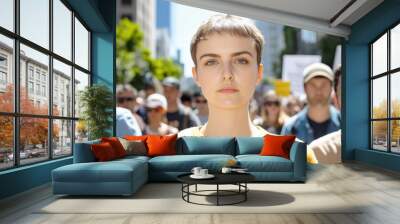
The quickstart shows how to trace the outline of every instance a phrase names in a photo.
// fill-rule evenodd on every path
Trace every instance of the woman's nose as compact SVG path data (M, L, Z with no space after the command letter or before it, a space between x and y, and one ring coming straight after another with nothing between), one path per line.
M232 80L233 78L233 71L231 63L227 63L229 62L225 63L224 62L223 71L223 76L224 80Z

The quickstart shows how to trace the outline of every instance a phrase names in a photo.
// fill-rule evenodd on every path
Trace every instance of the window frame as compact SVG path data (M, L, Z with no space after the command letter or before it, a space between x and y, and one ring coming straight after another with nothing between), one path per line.
M392 151L392 125L391 125L393 121L400 121L400 117L393 117L392 114L391 83L392 75L394 75L400 71L400 67L395 68L391 70L391 33L392 29L400 25L400 21L397 21L389 27L385 29L385 31L380 34L368 44L369 50L369 79L369 142L369 149L375 151L384 152L398 155L400 152L396 152ZM382 77L386 77L387 96L387 103L386 107L387 112L386 114L386 118L373 118L373 81ZM387 36L387 64L386 71L375 75L373 73L373 44L386 34ZM386 139L386 149L385 151L374 148L373 123L377 121L386 121L387 130L386 131L387 138Z
M70 82L72 96L71 105L75 104L75 90L74 86L75 78L75 68L89 76L88 86L92 85L91 51L92 47L91 39L92 35L92 31L80 16L72 8L65 0L59 0L67 9L71 11L71 16L70 20L71 24L71 59L67 59L53 51L53 20L54 22L53 13L53 0L47 0L49 5L49 45L48 49L39 45L20 35L20 0L14 0L13 3L14 16L13 21L14 30L12 31L0 26L0 34L8 38L12 39L13 43L12 66L12 73L14 81L14 99L13 112L4 112L0 111L0 116L11 117L13 121L13 165L9 167L0 168L0 172L25 166L41 163L52 160L73 156L75 139L75 126L80 117L75 117L75 108L72 107L70 116L53 115L53 58L71 67L71 78ZM46 82L45 93L48 98L48 113L45 115L20 113L20 89L21 85L20 68L21 63L20 58L20 43L47 56L49 60L48 65L47 84ZM21 164L20 153L20 118L43 118L47 119L48 126L47 145L47 149L48 155L38 162L34 162ZM71 153L67 155L58 156L54 156L53 137L53 125L57 120L62 121L71 122L72 129L70 145ZM75 18L81 23L88 32L88 70L75 63ZM40 83L42 88L42 81L41 76L42 72L40 72L38 82L36 82L36 69L33 70L33 79L30 79L29 68L31 68L27 62L26 82L32 81L34 86L34 92L36 91L35 84ZM37 95L43 97L42 94Z

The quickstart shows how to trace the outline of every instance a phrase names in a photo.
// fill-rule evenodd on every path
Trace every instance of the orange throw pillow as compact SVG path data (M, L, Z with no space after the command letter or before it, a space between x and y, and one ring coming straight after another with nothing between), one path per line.
M287 159L290 159L290 150L292 145L296 138L296 136L294 135L281 136L273 135L266 134L264 137L264 142L263 147L260 153L260 155L265 156L278 156L283 157Z
M117 158L117 157L113 148L111 144L107 142L103 142L98 144L93 144L91 145L91 149L97 161L101 161L99 162L105 161L109 161Z
M123 146L120 142L118 138L116 137L104 137L100 140L103 142L107 142L110 143L110 144L114 150L115 154L117 157L118 158L125 157L126 155L126 151Z
M170 155L175 155L176 153L176 149L175 147L177 138L177 134L173 134L175 135L160 135L162 136L156 135L150 135L148 136L146 141L148 149L148 156L155 157L153 156Z
M148 136L149 135L138 136L134 136L126 135L125 134L124 139L131 141L135 141L139 140L145 142Z

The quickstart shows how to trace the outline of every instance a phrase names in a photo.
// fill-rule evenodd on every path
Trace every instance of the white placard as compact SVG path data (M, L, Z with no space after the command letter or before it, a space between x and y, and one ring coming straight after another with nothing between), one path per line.
M283 58L282 76L282 80L286 81L290 81L291 85L291 91L293 95L300 96L304 94L303 83L303 71L305 67L313 63L322 61L321 60L321 56L319 55L284 55Z

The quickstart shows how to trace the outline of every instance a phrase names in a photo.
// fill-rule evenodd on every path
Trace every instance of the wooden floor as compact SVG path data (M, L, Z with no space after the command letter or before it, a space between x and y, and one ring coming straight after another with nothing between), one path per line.
M324 187L350 203L353 201L359 202L363 202L368 205L362 209L361 213L351 214L241 214L129 214L41 214L33 213L37 208L53 201L55 197L51 195L51 190L49 185L39 187L31 191L0 201L0 223L5 223L9 224L14 223L42 224L59 223L85 223L126 224L130 223L141 224L155 224L159 223L166 224L194 223L202 224L213 223L211 224L227 223L231 224L244 223L248 224L257 223L302 223L306 224L319 223L359 223L400 224L400 174L394 173L357 163L344 163L346 164L323 166L308 172L308 183L316 183Z

